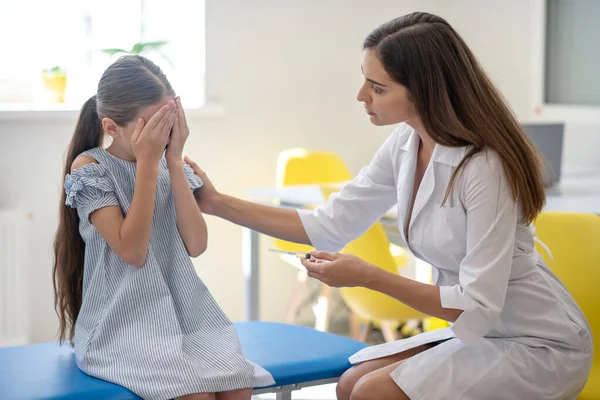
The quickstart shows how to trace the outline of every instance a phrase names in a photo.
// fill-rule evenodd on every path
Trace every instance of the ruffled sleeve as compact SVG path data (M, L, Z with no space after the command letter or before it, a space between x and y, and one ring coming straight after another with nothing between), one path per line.
M87 164L66 175L64 184L64 188L66 193L66 205L77 209L81 219L89 220L89 216L93 211L110 206L120 206L115 193L113 184L109 177L107 169L102 164Z
M203 186L203 182L199 176L195 174L193 170L187 163L183 162L184 171L192 191L194 191Z

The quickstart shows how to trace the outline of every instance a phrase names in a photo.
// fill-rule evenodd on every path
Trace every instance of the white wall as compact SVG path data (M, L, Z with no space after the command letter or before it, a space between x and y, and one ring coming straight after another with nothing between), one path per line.
M297 146L327 149L340 153L356 173L368 160L391 129L372 127L355 97L360 81L361 40L377 25L396 16L417 10L434 12L446 17L465 38L521 118L530 117L530 9L528 1L431 0L350 2L343 0L316 1L242 0L207 0L207 20L208 98L222 104L226 115L211 119L192 117L190 123L192 133L186 152L203 167L221 192L242 196L247 187L272 185L275 177L275 164L278 151ZM74 120L4 122L0 119L0 207L21 207L32 211L35 223L31 243L33 341L52 340L57 325L52 303L51 272L51 239L56 225L62 156L72 131ZM243 319L243 284L241 270L241 229L231 224L208 216L210 237L208 251L196 261L197 270L228 315L234 320ZM264 250L271 241L263 236L262 240L261 315L266 320L281 320L297 273ZM590 150L582 160L576 139L568 138L566 163L599 163ZM597 147L600 138L587 134Z

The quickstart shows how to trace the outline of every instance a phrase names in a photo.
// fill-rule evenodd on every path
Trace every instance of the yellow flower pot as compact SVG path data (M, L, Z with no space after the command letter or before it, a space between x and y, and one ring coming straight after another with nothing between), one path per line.
M65 99L64 97L66 88L67 81L67 77L66 73L62 72L54 72L44 71L42 77L44 85L48 90L50 94L50 101L58 103L64 103Z

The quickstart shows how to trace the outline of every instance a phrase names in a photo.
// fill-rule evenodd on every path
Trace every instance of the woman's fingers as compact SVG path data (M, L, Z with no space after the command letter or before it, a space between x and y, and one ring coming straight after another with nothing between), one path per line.
M317 262L316 260L311 258L312 259L308 260L303 258L300 260L303 266L310 272L321 274L324 272L324 263Z
M184 159L185 162L191 167L195 174L199 176L203 176L204 175L204 171L192 160L187 156L185 156Z
M339 257L339 253L335 253L322 251L311 251L310 253L313 258L329 261L333 261Z

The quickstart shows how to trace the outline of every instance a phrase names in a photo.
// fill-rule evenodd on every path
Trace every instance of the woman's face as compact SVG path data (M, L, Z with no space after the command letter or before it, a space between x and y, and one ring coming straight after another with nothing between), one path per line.
M366 111L374 125L381 126L395 124L412 120L417 116L414 106L409 99L409 92L405 87L392 80L377 57L376 52L372 49L364 49L361 67L365 80L358 93L357 100L363 103Z

